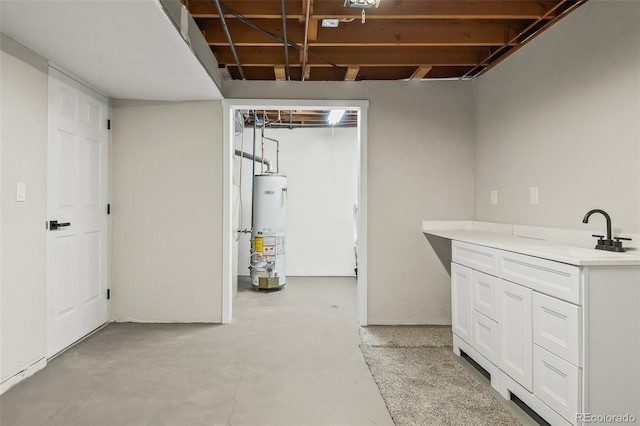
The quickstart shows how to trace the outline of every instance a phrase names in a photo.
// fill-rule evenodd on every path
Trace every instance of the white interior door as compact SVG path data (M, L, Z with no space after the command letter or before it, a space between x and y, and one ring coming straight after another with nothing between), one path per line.
M49 123L47 189L48 228L47 249L47 356L51 357L107 321L107 172L108 144L107 121L108 108L107 99L65 76L53 68L49 68Z

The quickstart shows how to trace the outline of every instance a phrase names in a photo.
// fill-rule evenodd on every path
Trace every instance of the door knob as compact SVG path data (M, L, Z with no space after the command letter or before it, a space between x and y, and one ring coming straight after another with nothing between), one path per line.
M49 230L56 230L60 228L70 226L70 222L62 223L58 223L58 221L56 220L51 220L49 223Z

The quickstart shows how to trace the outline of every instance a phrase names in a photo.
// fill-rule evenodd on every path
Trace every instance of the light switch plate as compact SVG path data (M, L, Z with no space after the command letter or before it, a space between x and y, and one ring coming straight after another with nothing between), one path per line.
M491 190L490 195L490 199L491 205L497 205L498 203L498 191L496 190Z
M533 205L539 204L538 189L537 185L536 187L530 187L530 204L535 204Z
M26 186L24 182L17 182L16 187L16 201L19 202L25 202L26 200Z

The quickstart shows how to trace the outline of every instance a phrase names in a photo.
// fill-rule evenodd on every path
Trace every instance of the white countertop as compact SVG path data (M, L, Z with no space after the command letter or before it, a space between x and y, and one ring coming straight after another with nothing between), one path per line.
M625 252L620 253L568 245L554 241L536 239L513 235L504 231L494 232L472 229L436 229L440 226L431 226L436 222L425 222L423 226L423 232L428 235L490 247L560 262L580 266L629 266L640 265L640 250L631 247ZM441 222L451 224L452 222Z

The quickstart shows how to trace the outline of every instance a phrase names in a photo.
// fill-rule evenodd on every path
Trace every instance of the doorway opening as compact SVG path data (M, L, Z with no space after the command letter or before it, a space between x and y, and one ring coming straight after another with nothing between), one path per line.
M239 237L239 230L251 227L250 220L244 219L244 223L240 223L239 217L251 218L247 213L248 205L244 206L245 213L241 216L238 213L238 202L242 195L237 183L241 161L236 155L238 137L242 130L239 126L246 125L252 115L260 123L261 116L267 119L265 111L294 111L303 110L325 115L335 110L349 110L356 124L352 129L347 126L334 128L323 126L325 132L339 132L355 136L356 142L352 156L356 161L355 179L353 191L356 195L349 203L351 226L355 225L355 231L349 231L349 239L353 233L357 234L357 318L361 325L367 325L367 256L366 243L367 239L366 226L367 221L366 200L367 174L366 161L367 155L366 130L368 101L312 101L290 100L238 100L228 99L223 101L223 139L224 143L223 186L223 260L222 283L222 323L230 323L233 317L233 300L237 283L237 275L248 275L244 262L238 260L238 242L240 242L240 258L248 256L248 238ZM257 164L257 174L265 170L264 156L271 163L277 162L277 147L269 141L264 151L262 149L263 140L260 128L255 127L245 129L245 152L262 158ZM281 120L283 130L271 125L268 130L268 139L287 139L286 132L292 129L292 117L290 115ZM315 168L319 172L332 172L321 164L314 165L314 158L297 155L296 163L302 162L310 168ZM253 163L245 160L243 178L245 182L243 186L250 188L251 182L246 182L248 170L251 178ZM253 145L255 130L259 130L258 149L254 151ZM351 253L348 261L353 265L355 253ZM345 270L345 265L335 267L334 271ZM302 247L301 243L294 238L292 244ZM344 273L335 272L326 274L325 268L325 275L343 275ZM354 209L353 203L357 201L358 208ZM292 275L299 274L294 268ZM294 147L289 139L288 146ZM349 275L353 276L354 271L350 271ZM304 141L300 141L300 145L304 146Z

